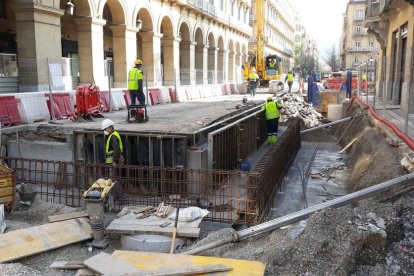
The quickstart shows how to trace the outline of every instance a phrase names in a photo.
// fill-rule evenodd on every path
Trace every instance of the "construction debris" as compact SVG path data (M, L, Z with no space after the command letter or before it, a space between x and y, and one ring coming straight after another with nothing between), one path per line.
M83 261L55 261L48 267L52 269L63 270L75 270L85 268L87 267L83 264Z
M284 111L281 116L280 122L285 122L292 118L296 117L302 119L306 127L309 128L317 126L322 123L320 122L323 118L323 115L316 111L312 104L305 102L303 97L297 94L286 93L282 93L277 95L277 100L281 102L283 106Z
M157 208L155 215L159 217L164 218L168 217L173 210L175 208L171 205L164 205L164 202L162 202Z
M351 142L344 147L339 153L343 153L345 152L352 147L352 146L357 140L357 138L354 138Z
M337 171L346 169L347 168L343 165L330 165L332 166L328 166L327 168L320 171L316 173L312 173L310 176L314 179L322 179L327 178L327 180L331 180L329 179L334 178L333 174Z

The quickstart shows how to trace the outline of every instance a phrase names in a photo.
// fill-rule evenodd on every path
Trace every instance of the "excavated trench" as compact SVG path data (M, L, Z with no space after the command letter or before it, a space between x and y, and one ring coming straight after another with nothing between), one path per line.
M337 209L325 209L312 215L306 220L237 243L226 245L200 253L202 255L262 261L266 263L266 275L414 275L414 191L412 184L406 187L395 189ZM396 143L396 138L380 124L367 114L336 126L307 133L301 137L302 146L279 192L276 196L270 218L279 217L318 203L340 196L339 193L349 193L387 181L407 173L400 160L407 154L407 149L402 143ZM194 247L215 241L235 231L231 229L223 229L208 236ZM325 174L321 174L326 168L337 166L336 162L343 162L343 170L339 170L327 178ZM361 113L361 106L354 104L348 111L348 116ZM340 159L336 156L340 150L351 143L350 150ZM303 180L304 171L309 171L307 182Z

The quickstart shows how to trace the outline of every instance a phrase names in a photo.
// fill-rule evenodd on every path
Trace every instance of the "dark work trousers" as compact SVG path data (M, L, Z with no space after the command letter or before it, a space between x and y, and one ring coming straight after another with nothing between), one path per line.
M271 119L266 121L267 123L267 132L268 136L275 135L278 131L278 124L279 118L275 118L277 119Z
M129 90L131 102L131 105L135 105L136 103L136 98L138 98L138 90ZM139 99L138 100L139 102Z
M137 97L140 105L145 105L145 96L143 92L144 91L138 91Z

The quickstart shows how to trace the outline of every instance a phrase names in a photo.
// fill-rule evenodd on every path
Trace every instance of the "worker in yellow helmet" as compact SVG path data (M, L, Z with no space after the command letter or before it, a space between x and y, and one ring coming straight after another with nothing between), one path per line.
M281 103L273 101L273 100L272 96L267 98L267 103L263 106L262 106L261 110L265 111L267 134L267 138L268 144L272 144L276 142L277 140L278 125L280 116L280 114L279 110L283 108L283 106Z
M142 60L138 59L135 62L135 66L129 71L128 80L128 88L130 95L131 101L131 105L135 105L136 103L136 99L138 99L139 105L145 105L145 96L143 92L143 77L142 66L143 64Z

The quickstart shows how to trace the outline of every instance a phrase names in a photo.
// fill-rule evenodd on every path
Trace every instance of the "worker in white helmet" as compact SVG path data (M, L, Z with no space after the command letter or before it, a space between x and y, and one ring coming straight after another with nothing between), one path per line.
M124 157L122 156L123 150L123 145L122 140L118 132L114 130L114 122L109 119L104 119L101 124L101 129L103 130L106 137L105 150L105 163L115 165L124 165Z

